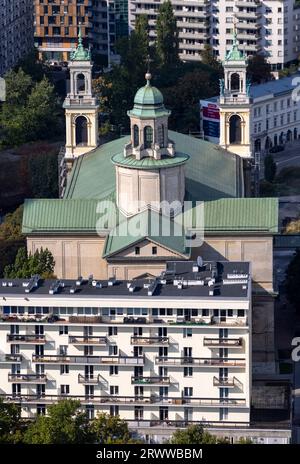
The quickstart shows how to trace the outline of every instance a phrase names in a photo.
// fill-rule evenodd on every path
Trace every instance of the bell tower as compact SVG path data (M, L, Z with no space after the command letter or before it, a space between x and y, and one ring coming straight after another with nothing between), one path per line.
M232 48L227 54L223 63L224 71L224 79L220 79L220 96L219 100L220 116L220 145L224 148L245 158L251 158L250 127L250 81L247 80L247 58L238 48L237 34L235 29Z
M90 50L84 48L82 39L81 30L79 31L77 48L71 54L71 59L69 63L70 77L70 90L64 102L63 106L65 110L66 124L66 136L65 159L69 171L75 158L96 148L98 144L98 104L97 99L93 97L92 90L92 67Z

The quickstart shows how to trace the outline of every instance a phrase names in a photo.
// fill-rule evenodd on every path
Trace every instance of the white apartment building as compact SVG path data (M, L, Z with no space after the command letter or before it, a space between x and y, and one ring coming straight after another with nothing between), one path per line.
M79 399L91 418L100 410L126 419L131 427L159 442L177 428L200 422L213 428L238 429L248 430L250 422L251 373L251 285L250 264L243 262L210 262L197 264L190 261L167 262L166 270L156 279L139 279L132 281L96 281L88 280L44 281L34 278L27 280L2 280L0 284L1 302L0 334L1 396L6 400L21 404L23 417L30 417L46 413L47 405L66 397Z
M34 44L33 35L33 0L0 0L0 76L2 76L9 70L16 65L18 61L32 49Z
M295 0L171 0L179 29L180 57L184 60L201 60L201 52L206 44L210 44L216 56L223 60L232 44L233 30L236 26L240 48L244 50L247 55L254 55L258 53L265 55L274 70L283 68L284 64L297 59L300 51L300 9L295 6ZM150 38L155 39L156 35L155 27L158 10L163 0L129 0L129 27L134 30L135 18L141 14L148 14L150 30Z

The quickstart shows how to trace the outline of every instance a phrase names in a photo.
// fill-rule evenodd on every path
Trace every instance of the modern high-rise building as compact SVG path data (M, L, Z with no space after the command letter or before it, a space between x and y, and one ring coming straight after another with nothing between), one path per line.
M128 35L128 8L127 3L123 0L97 0L93 1L89 0L70 0L63 2L59 0L35 0L35 43L39 50L47 59L64 60L68 60L71 52L76 46L79 25L81 26L82 34L84 40L86 44L91 46L94 54L107 56L109 62L115 58L115 45L117 38Z
M5 74L10 69L15 66L22 56L31 50L34 44L33 35L33 4L32 0L0 0L0 76Z
M268 59L274 70L282 68L285 64L297 59L300 51L300 9L296 7L295 0L210 0L171 0L176 18L179 31L179 38L180 56L182 60L201 60L201 53L207 43L211 46L216 56L223 60L231 47L234 24L236 25L238 42L241 49L248 55L262 54ZM129 27L134 30L135 18L139 15L144 14L148 15L150 30L150 38L154 39L156 35L156 20L159 7L164 0L129 0Z

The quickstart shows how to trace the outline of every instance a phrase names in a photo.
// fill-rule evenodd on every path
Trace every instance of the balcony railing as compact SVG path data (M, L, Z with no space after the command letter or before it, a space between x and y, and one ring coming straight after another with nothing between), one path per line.
M227 378L218 377L214 376L213 379L213 385L219 387L238 387L241 389L243 389L243 384L235 377Z
M103 336L69 336L69 342L70 344L79 345L94 345L105 346L107 343L107 337Z
M85 402L97 404L138 404L151 405L155 404L159 406L162 405L168 405L179 406L188 404L197 407L205 407L210 406L219 407L224 405L234 407L244 407L247 405L245 399L235 398L189 398L175 397L173 398L157 396L150 396L146 397L142 396L112 396L90 395L72 395L64 394L58 395L36 394L23 395L21 394L14 394L8 395L4 394L0 394L0 397L7 401L12 401L23 403L33 403L40 402L44 403L49 402L56 402L63 399L78 399L83 405Z
M37 383L46 383L47 381L47 375L45 374L22 374L18 373L18 374L9 373L8 376L8 381L10 382L25 383L32 383L36 384Z
M97 376L90 375L86 375L78 374L78 383L83 384L97 384L101 383L101 378L100 374L96 375Z
M144 365L144 357L116 356L78 356L56 355L35 355L35 354L31 356L33 362L54 364L58 363L63 364L87 364L110 365L126 365L131 366Z
M1 354L0 357L0 363L21 363L23 358L21 354Z
M163 365L184 365L203 366L207 366L205 367L211 366L215 367L220 366L241 367L245 367L246 365L245 359L227 358L204 358L182 357L156 357L155 360L156 364Z
M27 334L8 334L7 337L7 342L12 342L36 344L45 344L46 342L45 335Z
M170 377L168 376L150 376L146 377L142 376L132 376L131 378L131 382L132 384L143 385L143 386L148 385L169 385L170 383Z
M169 343L169 337L163 337L155 336L151 337L133 336L131 338L131 344L134 345L168 345Z
M241 347L242 345L242 338L211 338L205 337L203 342L204 346L213 347Z

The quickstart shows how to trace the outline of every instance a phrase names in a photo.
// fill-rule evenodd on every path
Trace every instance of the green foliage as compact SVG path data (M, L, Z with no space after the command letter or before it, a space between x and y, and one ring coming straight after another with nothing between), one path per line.
M212 67L213 68L215 68L218 72L222 73L223 71L221 62L214 56L212 47L208 44L205 44L204 47L203 51L201 53L201 59L202 63Z
M247 72L248 77L253 84L257 84L265 82L273 79L271 72L271 65L267 61L265 57L261 55L254 55L253 57L249 58Z
M2 398L0 400L0 444L11 444L20 442L22 438L21 428L20 411L20 407L14 404L9 404L4 402Z
M22 69L26 74L31 76L34 82L35 81L41 81L43 78L46 72L46 68L43 63L43 62L39 60L38 55L38 51L36 48L32 48L26 56L21 59L15 69L16 71L20 69Z
M31 196L37 198L58 198L58 154L55 152L49 153L42 153L37 156L31 156L29 160L29 182L30 186Z
M36 83L20 67L17 71L10 71L6 76L7 100L3 103L0 115L0 124L2 127L2 143L8 146L15 146L30 141L41 139L48 139L59 134L62 128L59 116L61 113L59 102L53 87L45 76L41 81Z
M0 226L0 240L19 240L24 238L21 230L22 226L23 210L23 204L12 213L6 214L4 222Z
M277 168L272 155L270 153L268 156L267 154L264 160L264 172L265 180L268 182L273 182L275 177Z
M168 0L161 4L159 9L156 26L157 32L157 38L156 49L161 65L167 67L176 65L179 61L179 47L178 30L175 17L173 12L173 8L170 0Z
M292 304L299 309L300 305L300 294L299 290L300 286L300 250L298 249L295 254L295 255L289 264L286 273L286 279L285 283L286 287L287 297L291 304Z
M48 409L48 416L39 416L34 423L29 426L24 434L24 444L82 444L90 442L89 422L86 414L80 411L80 402L76 400L63 400L56 404L50 405Z
M93 435L93 442L98 444L102 444L133 443L128 427L128 424L118 416L112 416L105 413L100 413L91 423L91 431Z
M25 246L18 250L15 260L14 264L6 266L4 270L4 276L7 278L29 278L33 275L37 274L44 278L49 278L53 277L55 262L51 253L47 248L44 251L42 247L41 250L36 250L34 254L28 256Z
M185 445L194 444L215 444L219 442L215 437L204 430L202 425L193 425L189 426L185 429L181 430L176 430L168 442L168 443L173 444L187 444Z

